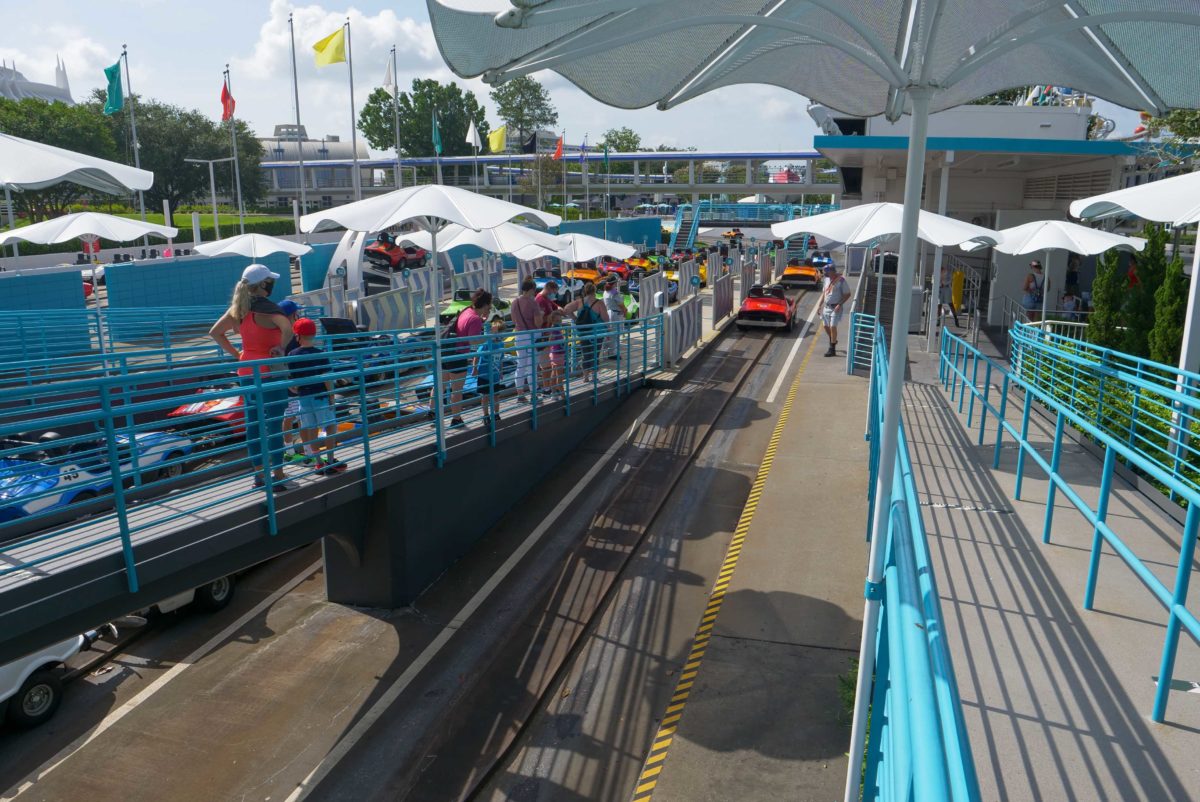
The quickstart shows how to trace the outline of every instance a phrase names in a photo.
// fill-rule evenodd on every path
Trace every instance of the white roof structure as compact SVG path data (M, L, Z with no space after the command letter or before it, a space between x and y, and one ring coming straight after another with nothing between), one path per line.
M634 256L637 252L636 248L613 241L578 233L570 233L557 237L561 241L556 248L544 248L536 245L522 250L516 254L521 258L531 259L543 256L549 256L565 262L586 262L605 257L624 259Z
M0 133L0 188L15 190L37 190L63 182L70 182L111 194L121 194L131 191L149 189L153 182L153 172Z
M208 256L231 254L247 256L253 259L281 252L293 256L300 256L308 253L313 249L309 245L277 237L255 233L247 233L212 242L199 244L194 247L195 252Z
M66 242L87 235L92 235L115 242L127 242L151 235L166 238L174 238L178 233L178 229L171 226L148 223L133 219L95 212L80 212L66 215L30 225L8 230L0 238L0 245L5 245L18 240L41 244Z
M1041 220L1027 223L996 232L995 249L1003 253L1015 255L1029 254L1049 250L1062 250L1084 255L1095 255L1115 248L1132 251L1142 251L1147 241L1141 238L1124 236L1066 221L1056 220ZM986 247L988 243L980 242L978 248Z
M894 203L872 203L772 224L771 231L777 238L785 239L803 233L809 233L830 241L852 245L863 244L896 236L902 229L904 206ZM991 244L997 241L997 234L992 230L923 210L919 213L917 230L919 238L937 246L946 247L957 246L969 241Z
M458 247L472 245L493 253L510 254L532 245L554 249L562 246L561 238L547 232L511 223L503 223L492 228L476 230L455 224L447 227L439 232L438 246L441 251L448 251ZM398 239L428 250L432 247L432 237L429 231L421 230L396 236Z
M917 86L935 87L930 110L946 109L1004 88L1053 82L1097 95L1126 107L1161 113L1170 108L1200 108L1200 82L1179 65L1200 62L1200 7L1180 0L1063 0L959 0L955 2L889 0L855 3L802 0L696 0L685 5L657 0L515 0L501 12L463 10L466 2L455 0L456 7L429 0L430 18L441 52L452 69L463 77L483 76L490 84L549 68L562 75L600 101L620 108L670 108L716 88L747 83L775 84L852 115L898 117L905 109L906 89Z
M1075 201L1070 206L1071 215L1084 219L1096 219L1122 214L1132 214L1141 218L1178 226L1200 221L1200 173L1193 172Z

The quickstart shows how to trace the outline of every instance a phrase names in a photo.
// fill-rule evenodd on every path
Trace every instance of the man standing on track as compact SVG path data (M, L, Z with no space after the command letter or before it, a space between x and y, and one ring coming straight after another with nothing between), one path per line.
M822 322L829 341L829 347L824 356L829 357L836 356L836 350L838 335L838 326L841 320L844 305L850 298L851 292L844 277L836 272L836 267L832 264L826 264L823 269L824 276L821 300L822 308Z

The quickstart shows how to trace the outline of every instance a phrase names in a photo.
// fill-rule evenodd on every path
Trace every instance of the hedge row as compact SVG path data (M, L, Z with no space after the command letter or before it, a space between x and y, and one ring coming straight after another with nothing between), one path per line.
M293 220L256 220L248 219L245 224L246 233L258 233L266 235L291 235L295 233L295 226ZM19 251L22 256L58 253L77 253L81 251L81 244L77 239L66 242L48 245L40 245L23 242L18 243ZM180 231L178 241L185 243L192 242L192 230L190 219L179 216L175 222ZM101 248L130 250L142 248L141 241L117 243L101 239ZM223 223L221 233L225 237L240 233L236 218ZM200 230L201 239L206 242L217 239L215 228L210 225L201 225ZM151 236L150 246L161 251L165 245L165 240Z

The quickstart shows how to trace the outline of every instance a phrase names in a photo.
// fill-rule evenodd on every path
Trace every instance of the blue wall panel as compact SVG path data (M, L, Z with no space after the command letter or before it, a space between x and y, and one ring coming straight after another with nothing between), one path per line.
M215 257L190 257L174 260L155 260L108 265L105 273L109 307L114 308L130 308L221 305L230 302L233 289L243 270L253 260L242 256L219 256ZM281 300L292 293L289 260L285 254L275 254L257 259L281 276L272 294L272 299Z
M54 314L46 321L36 314L20 314L0 315L0 359L7 363L24 360L41 359L62 354L87 353L92 347L92 329L86 312L81 271L75 270L0 274L0 310L7 312L33 312L45 310L75 310L79 314Z
M79 270L47 270L43 271L5 274L0 272L0 310L69 309L84 309L86 305L83 293L83 277Z
M330 262L337 247L338 243L324 243L320 244L313 244L311 252L300 257L302 292L308 292L323 288Z

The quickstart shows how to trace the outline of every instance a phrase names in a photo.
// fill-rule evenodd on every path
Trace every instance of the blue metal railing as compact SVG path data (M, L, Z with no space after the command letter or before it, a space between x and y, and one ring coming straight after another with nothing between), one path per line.
M858 671L873 674L862 786L862 800L903 800L972 802L981 798L949 649L903 425L901 421L895 465L880 467L878 447L887 382L887 349L883 330L872 315L854 313L851 322L851 342L869 339L873 347L870 360L855 350L850 367L870 365L872 371L869 419L871 510L867 521L873 520L874 486L879 470L891 471L893 484L886 536L883 580L880 586L868 585L867 596L879 602L874 666L860 665Z
M564 327L537 340L507 333L434 341L432 329L319 338L330 364L316 378L294 375L304 356L237 362L227 359L125 364L125 372L101 370L0 387L0 577L33 570L77 552L121 552L131 592L138 587L136 542L171 527L223 512L232 499L265 501L264 521L271 535L278 531L279 491L272 469L288 464L289 479L322 479L331 468L316 460L322 454L348 467L369 495L374 492L374 463L385 456L445 462L447 448L481 439L493 446L504 427L535 427L548 404L568 414L633 390L660 364L663 318L659 315L623 323ZM330 415L309 417L289 405L290 393L302 386L331 382ZM495 364L500 381L479 381L487 363ZM446 447L446 434L462 433ZM439 350L443 373L434 372ZM519 375L529 379L520 388L514 386ZM445 417L434 414L440 398Z
M980 405L978 442L982 445L989 412L997 419L993 467L998 467L1005 432L1018 443L1014 496L1020 499L1026 458L1032 459L1049 477L1042 541L1050 542L1056 493L1061 492L1094 528L1083 607L1092 610L1103 545L1107 542L1167 611L1167 626L1151 719L1160 723L1165 716L1181 628L1200 643L1200 621L1186 606L1200 518L1200 490L1196 483L1197 398L1187 391L1200 383L1200 376L1061 336L1044 333L1033 325L1015 325L1010 332L1011 368L996 362L950 332L943 333L939 376L961 412L966 402L968 428L972 425L976 401ZM1187 505L1173 584L1164 583L1114 528L1107 515L1116 463L1119 459ZM1060 473L1064 429L1068 423L1104 448L1098 505L1093 509ZM1056 417L1052 451L1048 462L1028 438L1032 402L1036 401ZM1024 391L1019 425L1007 422L1010 389ZM1001 384L997 403L990 398L990 389L997 382Z

